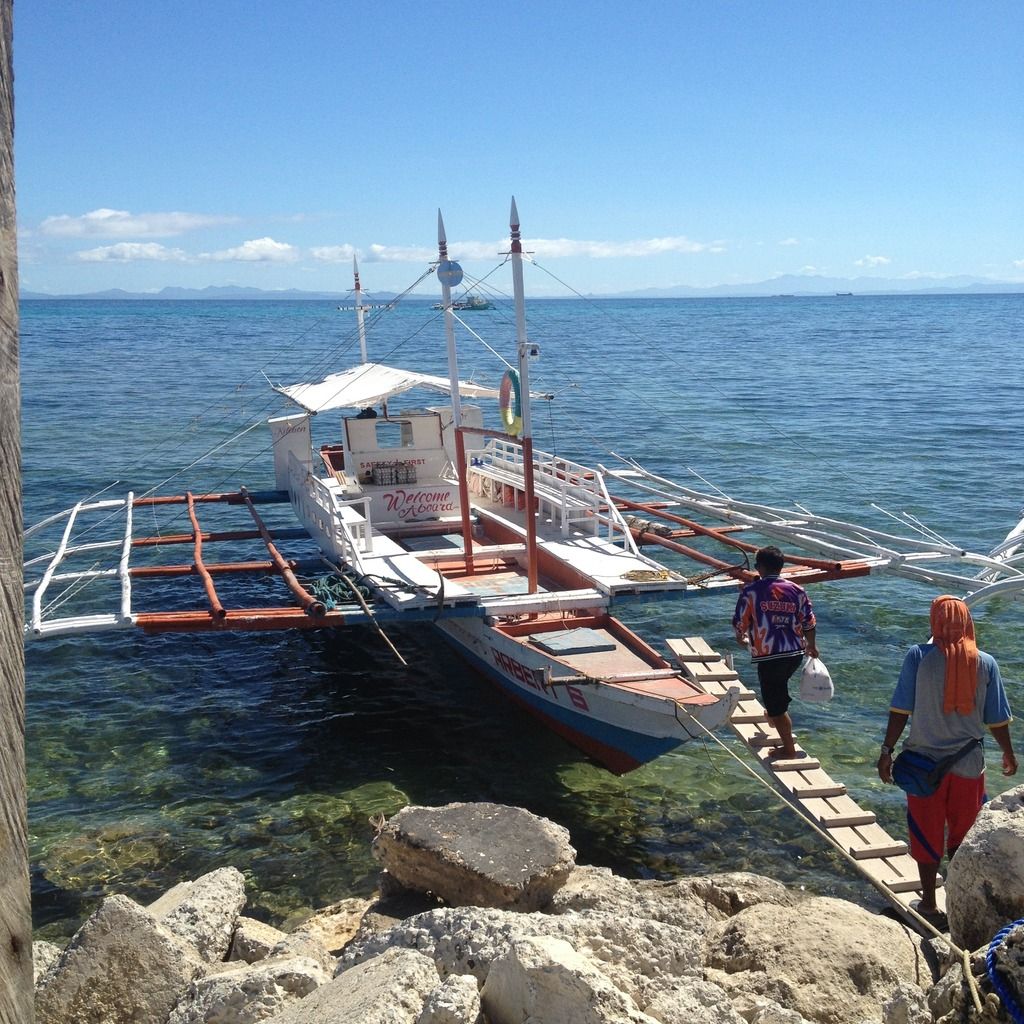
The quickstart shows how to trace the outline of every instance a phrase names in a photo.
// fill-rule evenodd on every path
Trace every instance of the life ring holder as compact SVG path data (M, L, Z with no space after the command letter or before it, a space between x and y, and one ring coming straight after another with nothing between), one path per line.
M501 423L508 435L519 437L523 429L520 378L517 370L509 368L505 373L502 379L499 391L499 406Z

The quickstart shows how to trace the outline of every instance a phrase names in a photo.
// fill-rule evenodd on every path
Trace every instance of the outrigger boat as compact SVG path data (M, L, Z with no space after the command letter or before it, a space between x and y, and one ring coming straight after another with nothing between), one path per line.
M902 535L687 488L625 460L615 467L582 464L533 448L532 403L552 398L530 390L530 364L541 352L527 336L519 216L512 200L510 241L517 359L496 388L459 379L451 289L462 281L461 267L449 258L441 214L436 274L441 284L449 370L447 379L368 360L364 302L355 266L355 305L362 362L319 380L273 387L299 410L272 417L274 489L83 501L25 531L30 544L56 533L56 543L24 564L31 605L25 634L32 639L131 627L149 633L328 628L427 622L472 665L562 736L615 773L626 772L729 722L741 694L740 687L703 685L715 672L688 672L620 622L614 611L635 601L698 597L734 589L753 577L750 554L767 539L802 554L790 557L786 574L803 584L880 573L900 574L978 600L1024 590L1024 519L987 555L962 551L904 519ZM154 588L161 607L142 607L144 582L184 578L202 581L205 607L174 607L166 586ZM141 509L178 506L188 517L190 530L152 534L138 529ZM233 562L209 561L209 544L262 543L262 557ZM316 416L342 410L341 437L314 449L311 425ZM246 527L214 531L199 524L214 511L248 513ZM287 585L290 600L253 604L255 580ZM155 553L177 545L191 547L191 563L154 565ZM447 397L441 405L399 407L400 397L415 389ZM115 587L116 611L98 610L92 599L103 583ZM500 427L485 427L481 400L498 401ZM269 522L276 509L290 508L299 525ZM237 602L226 596L238 579L243 581Z

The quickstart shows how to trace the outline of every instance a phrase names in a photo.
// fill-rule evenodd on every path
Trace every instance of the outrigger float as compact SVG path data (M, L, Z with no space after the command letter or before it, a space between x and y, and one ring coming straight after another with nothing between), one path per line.
M25 635L32 640L103 630L138 629L150 633L376 627L427 622L474 667L547 725L614 773L627 772L686 742L729 725L756 752L779 740L765 731L765 716L737 676L700 637L670 641L662 654L612 614L631 602L729 595L754 576L751 554L767 539L791 552L785 574L803 585L879 573L896 574L977 602L1024 591L1024 518L992 552L977 555L946 543L908 518L894 534L688 488L621 458L616 466L585 465L533 448L532 405L552 396L530 392L530 365L540 348L527 337L519 218L513 199L509 253L513 276L517 362L495 387L459 380L454 325L461 322L451 296L463 273L448 255L443 223L438 216L439 257L433 268L441 284L449 370L447 379L368 361L365 313L374 306L364 303L356 266L354 300L362 362L316 381L274 388L298 410L271 418L275 489L85 501L26 530L30 545L54 535L50 549L24 563L31 600ZM850 856L881 865L870 878L884 890L897 875L902 894L917 886L904 853L845 795L845 790L808 761L795 766L760 759L804 816L827 829L867 829L856 842L842 832ZM311 420L341 410L341 438L313 449ZM148 509L175 507L184 526L176 532L147 532ZM412 390L445 396L444 404L397 408L399 397ZM500 427L485 427L481 400L498 401ZM209 551L248 546L246 559L212 560ZM158 554L184 547L191 558L173 563L158 561ZM113 589L113 612L95 602L104 585ZM168 585L184 577L192 583L186 596Z

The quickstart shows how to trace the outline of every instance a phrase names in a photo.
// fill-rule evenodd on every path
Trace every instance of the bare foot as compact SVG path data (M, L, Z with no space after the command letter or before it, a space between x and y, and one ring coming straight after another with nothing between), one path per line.
M772 747L768 753L768 760L789 760L798 758L804 756L803 752L798 752L795 748L791 751L787 751L784 747Z

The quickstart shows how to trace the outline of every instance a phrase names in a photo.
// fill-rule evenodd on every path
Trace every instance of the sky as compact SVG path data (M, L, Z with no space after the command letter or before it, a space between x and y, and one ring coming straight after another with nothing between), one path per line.
M789 274L936 280L960 275L1024 282L1024 5L1017 2L726 0L446 3L301 0L16 0L14 25L16 178L21 288L50 294L230 285L346 292L355 253L367 291L404 291L436 256L437 210L443 211L451 257L461 260L469 278L490 273L507 247L510 198L517 198L525 247L545 270L539 293L612 293L639 289L749 283Z

